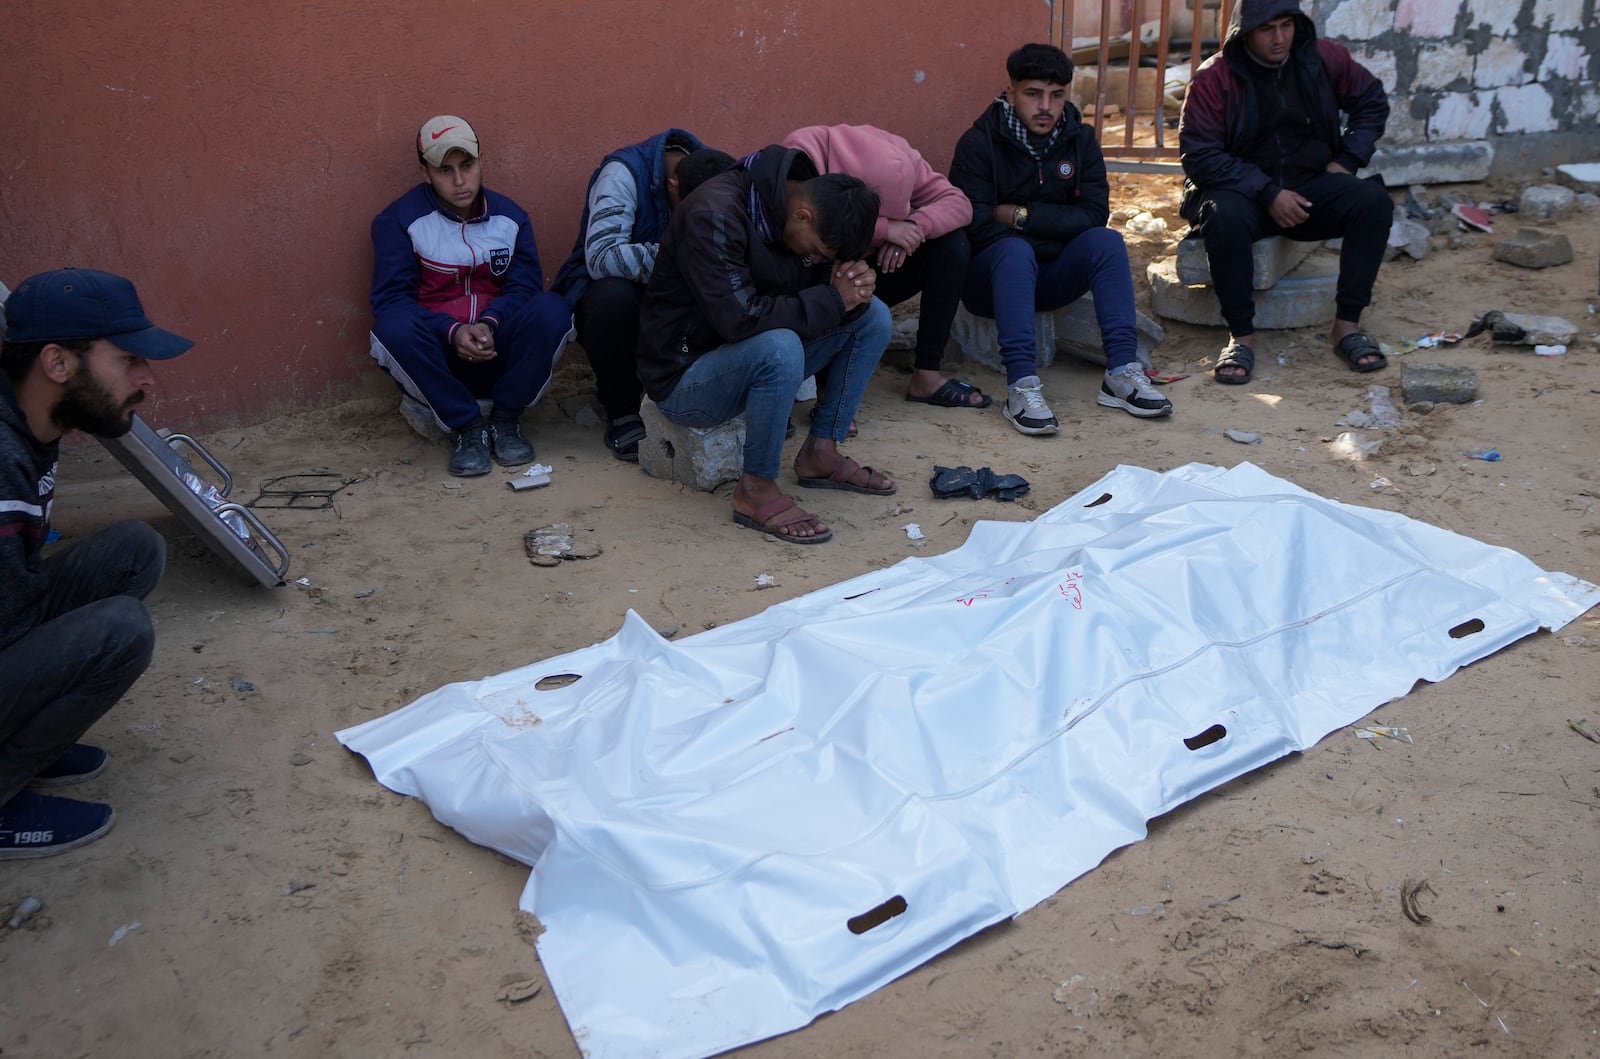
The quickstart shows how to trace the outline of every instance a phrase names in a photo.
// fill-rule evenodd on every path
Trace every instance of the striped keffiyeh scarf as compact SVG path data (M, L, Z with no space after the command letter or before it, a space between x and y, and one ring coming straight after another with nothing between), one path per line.
M1059 120L1042 143L1036 147L1021 119L1003 91L997 96L997 101L1001 103L1005 126L1011 138L1028 152L1037 162L1041 162L1045 156L1056 144L1065 126L1064 120Z

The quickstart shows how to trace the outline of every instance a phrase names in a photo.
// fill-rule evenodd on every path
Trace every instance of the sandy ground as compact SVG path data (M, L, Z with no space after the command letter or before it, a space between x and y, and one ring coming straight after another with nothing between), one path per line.
M886 365L868 395L854 452L900 479L897 497L804 496L836 529L833 544L787 547L732 525L727 500L651 479L603 451L598 428L573 421L588 379L580 358L527 423L556 484L513 495L502 472L471 482L447 477L444 449L413 436L384 397L209 435L248 499L268 477L323 469L350 480L330 509L265 512L314 589L245 587L96 445L74 447L63 465L55 519L70 540L127 514L151 519L172 540L169 574L150 602L161 637L152 669L92 735L114 755L110 769L79 792L117 805L117 828L94 846L52 859L9 863L0 875L0 908L35 894L45 910L19 930L0 929L0 1055L13 1056L568 1056L578 1054L515 906L527 869L436 825L423 805L383 790L331 732L392 710L445 682L477 678L609 637L630 607L655 625L694 632L913 554L902 525L920 522L926 555L958 546L976 519L1030 519L1122 462L1153 468L1249 460L1321 494L1395 511L1522 552L1546 568L1600 580L1596 278L1600 210L1563 220L1577 263L1536 273L1492 261L1494 236L1384 266L1367 329L1389 343L1439 329L1462 331L1485 308L1557 313L1585 332L1567 356L1543 357L1478 338L1411 358L1468 365L1481 373L1481 402L1411 414L1366 463L1338 458L1327 443L1370 382L1399 386L1399 366L1372 377L1346 371L1314 331L1268 333L1253 386L1219 387L1204 372L1221 332L1173 325L1157 363L1191 376L1167 387L1178 413L1154 424L1093 406L1098 369L1067 361L1044 374L1065 429L1053 440L1020 437L998 415L904 404L904 370ZM1576 1055L1600 1052L1599 748L1568 729L1569 718L1600 722L1600 614L1533 636L1435 686L1423 685L1376 716L1410 730L1415 744L1360 741L1347 730L1153 821L1149 836L1019 919L992 929L807 1030L749 1049L772 1059L819 1055ZM1034 491L1018 503L933 501L924 484L935 462L985 464L1030 478ZM523 556L523 532L562 519L605 549L597 559L540 569ZM1177 227L1170 182L1124 178L1117 203L1140 202ZM1400 887L1424 879L1423 925L1402 916ZM1516 198L1511 184L1467 189L1482 199ZM1248 449L1222 436L1231 427L1263 435ZM992 393L1004 380L969 367L964 374ZM1506 457L1491 465L1461 454L1490 446ZM1142 263L1161 243L1135 242Z

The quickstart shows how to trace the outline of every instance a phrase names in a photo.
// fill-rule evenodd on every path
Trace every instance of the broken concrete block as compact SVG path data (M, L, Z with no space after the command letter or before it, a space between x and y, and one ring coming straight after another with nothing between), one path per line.
M1556 220L1572 212L1575 206L1575 193L1571 188L1552 185L1537 185L1525 188L1520 197L1518 210L1520 218L1536 222Z
M1254 325L1259 329L1285 329L1320 325L1332 321L1335 310L1334 300L1337 281L1337 262L1321 257L1308 258L1269 290L1256 292ZM1177 275L1174 257L1153 260L1146 271L1152 290L1152 307L1159 316L1188 323L1225 327L1215 294L1209 286L1182 284Z
M998 332L993 318L976 316L963 305L958 308L952 327L952 337L966 357L992 369L1003 370L999 353ZM1035 313L1036 366L1041 368L1054 364L1057 342L1054 314L1047 312Z
M1086 294L1077 300L1057 310L1037 313L1035 318L1037 367L1049 367L1061 353L1104 366L1106 362L1092 294ZM953 337L964 356L994 370L1000 371L1005 368L999 356L997 328L993 319L974 316L963 306L958 309L952 330ZM1151 365L1151 351L1164 340L1165 331L1157 322L1141 312L1136 312L1138 359L1148 369Z
M1402 366L1401 386L1403 398L1408 404L1431 403L1467 404L1478 398L1478 374L1472 369L1456 365L1422 364L1406 361Z
M1562 318L1551 316L1505 312L1500 315L1505 323L1524 330L1522 342L1529 345L1553 345L1570 343L1577 337L1578 329L1576 325Z
M1317 242L1301 242L1281 236L1270 236L1256 241L1252 247L1252 288L1257 291L1269 289L1318 249ZM1209 265L1202 239L1197 236L1188 236L1177 244L1177 276L1185 285L1210 284Z
M1486 141L1460 141L1388 147L1381 147L1375 152L1369 166L1358 175L1381 174L1389 187L1413 184L1431 184L1481 181L1488 177L1494 154L1493 147Z
M914 349L919 325L919 319L913 315L894 321L890 338L886 348L897 350L909 350Z
M1510 238L1499 242L1493 247L1492 256L1496 260L1526 268L1536 269L1571 263L1574 259L1574 253L1567 235L1528 228L1521 228Z
M1600 193L1600 162L1562 164L1556 167L1556 177L1564 184L1578 192Z
M1053 312L1057 351L1104 367L1107 363L1094 306L1093 294L1087 294L1079 299ZM1151 352L1165 339L1164 329L1147 315L1136 311L1138 359L1148 369L1151 365Z
M1431 232L1430 228L1422 222L1397 215L1392 223L1388 241L1390 246L1402 250L1411 257L1419 260L1425 256L1429 249Z
M646 438L639 444L639 464L644 471L654 477L672 480L709 492L722 482L737 480L742 472L745 424L742 416L710 428L682 427L667 420L648 397L641 402L640 415L646 430Z

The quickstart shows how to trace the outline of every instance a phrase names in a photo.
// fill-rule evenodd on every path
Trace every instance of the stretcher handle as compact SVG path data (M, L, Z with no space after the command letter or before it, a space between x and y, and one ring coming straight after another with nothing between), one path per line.
M222 480L219 490L221 496L226 497L231 493L232 479L229 471L197 441L186 434L173 432L164 434L163 439L176 453L178 443L184 444L204 461Z
M235 513L241 516L248 524L256 541L266 545L278 555L278 562L274 570L276 576L282 581L289 567L289 554L285 547L273 533L267 529L253 511L237 503L229 502L217 506L214 510L220 515L227 513Z

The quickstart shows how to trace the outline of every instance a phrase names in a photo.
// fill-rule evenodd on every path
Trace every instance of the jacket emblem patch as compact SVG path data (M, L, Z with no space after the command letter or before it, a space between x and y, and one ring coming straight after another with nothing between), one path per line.
M497 276L505 274L509 267L511 261L512 253L510 248L496 248L490 250L488 259L491 273Z
M1058 165L1058 174L1063 179L1070 179L1073 175L1075 171L1072 162L1067 160L1063 160Z

